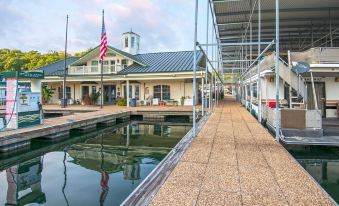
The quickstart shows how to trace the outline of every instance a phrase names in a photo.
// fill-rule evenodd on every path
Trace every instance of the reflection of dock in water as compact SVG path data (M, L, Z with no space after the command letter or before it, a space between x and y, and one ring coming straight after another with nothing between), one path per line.
M41 156L11 167L6 170L6 174L8 186L7 191L6 205L25 205L31 203L37 203L42 204L46 202L46 199L45 195L42 191L41 186L41 181L42 163Z
M113 173L123 171L126 179L136 179L140 178L140 164L143 158L147 158L153 161L160 162L177 143L181 139L180 134L175 138L168 136L173 132L179 132L186 133L181 129L176 131L176 127L172 127L155 125L130 125L116 130L113 135L98 137L89 139L84 143L75 144L69 147L67 153L74 159L73 163L81 165L83 167L96 171L100 171L104 170L109 173Z
M100 130L91 132L84 134L82 134L76 137L71 137L55 142L51 142L44 140L35 140L29 149L9 154L1 154L0 159L0 171L11 166L28 160L37 157L44 155L45 153L62 150L66 147L73 144L84 141L87 139L94 138L101 135L110 133L118 128L126 126L129 123L123 123L110 127L104 128ZM37 143L40 146L36 146Z

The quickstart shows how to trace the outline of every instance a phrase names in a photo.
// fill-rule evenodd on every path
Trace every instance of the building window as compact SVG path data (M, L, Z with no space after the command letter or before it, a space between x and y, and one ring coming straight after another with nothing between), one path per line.
M125 37L125 48L129 47L128 46L128 37Z
M166 100L170 99L170 86L168 85L158 85L154 86L153 94L154 98L158 98L162 100Z
M127 59L123 59L122 61L121 59L121 64L123 68L127 67L128 63L128 60Z
M95 60L91 62L91 72L98 72L99 71L98 68L98 61Z
M115 60L111 60L110 63L111 65L115 65Z
M66 99L71 99L71 87L66 86ZM63 87L61 86L62 87L58 87L58 97L59 99L63 99Z
M135 96L136 100L139 100L140 98L140 86L139 85L135 85Z
M129 98L132 98L132 85L129 85Z
M134 48L135 44L135 37L131 37L131 48Z
M154 85L153 92L153 97L156 98L161 99L161 85L156 85L155 87Z
M170 99L170 86L168 85L162 85L162 99Z
M92 94L95 94L96 92L96 86L92 86Z

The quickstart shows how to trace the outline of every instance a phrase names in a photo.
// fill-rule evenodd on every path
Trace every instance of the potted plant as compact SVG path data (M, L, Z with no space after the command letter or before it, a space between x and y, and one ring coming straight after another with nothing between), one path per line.
M101 92L94 92L96 93L92 93L90 96L90 103L93 105L95 105L97 102L101 94L99 93Z
M49 102L53 96L54 92L54 89L48 88L48 85L45 83L43 83L42 86L42 104L45 104Z
M87 95L83 97L82 100L82 105L87 105L91 104L91 98Z
M184 104L185 98L183 95L180 100L181 106L185 105Z

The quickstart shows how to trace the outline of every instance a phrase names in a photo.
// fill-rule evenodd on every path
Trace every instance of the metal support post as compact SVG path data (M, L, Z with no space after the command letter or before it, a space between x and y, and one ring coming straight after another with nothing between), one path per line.
M251 42L250 47L250 61L252 61L252 23L250 23L250 44ZM258 44L260 44L259 41Z
M258 108L258 120L261 124L262 116L262 95L261 86L260 69L260 58L259 58L257 66L257 73L258 77L257 90ZM260 46L261 38L261 0L258 0L258 56L260 55L261 51L261 44Z
M277 0L275 1L276 5L275 12L276 18L275 16L276 24L275 22L276 28L275 27L276 33L276 47L275 66L275 72L276 90L276 110L275 108L276 114L276 141L278 141L279 143L280 137L280 124L279 97L279 86L280 82L279 73L279 58L280 54L279 47L280 42L279 39L279 22L279 0Z
M329 22L330 36L330 46L333 47L333 39L332 26L331 11L329 8Z
M206 30L206 44L208 44L209 40L209 0L207 0L207 13ZM205 77L206 93L206 98L207 96L207 92L208 78L208 66L207 62L208 54L208 46L206 46L206 64ZM206 99L205 97L206 104L205 102L206 112L207 110L207 98ZM209 96L208 94L209 99L211 98L210 93ZM210 102L209 104L209 112L210 110ZM209 94L210 92L210 91L209 89Z
M318 110L318 105L317 98L315 90L314 79L313 74L314 73L310 72L312 85L313 95L315 107L316 110Z
M197 61L197 56L196 58L197 51L195 50L197 50L196 46L197 42L197 28L198 10L198 0L196 0L195 3L195 19L194 42L194 48L193 71L193 134L192 132L193 137L196 137L196 77Z
M68 21L69 17L67 14L66 19L66 36L65 43L64 60L64 65L63 88L63 96L61 106L61 108L65 108L67 104L67 98L66 94L67 90L66 91L67 84L66 86L67 69L67 46L68 30Z

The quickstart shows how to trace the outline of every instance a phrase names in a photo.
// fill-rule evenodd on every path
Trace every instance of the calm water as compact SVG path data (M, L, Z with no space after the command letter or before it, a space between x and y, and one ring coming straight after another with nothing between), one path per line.
M157 165L189 130L191 126L171 126L144 124L140 123L102 129L85 135L73 134L71 138L53 143L41 141L34 141L29 149L18 153L0 157L0 205L11 204L23 205L33 203L44 205L119 205Z
M314 146L300 147L294 147L288 146L288 150L308 172L332 197L339 204L339 148L337 147Z

